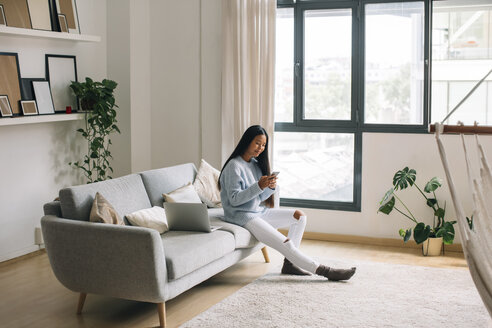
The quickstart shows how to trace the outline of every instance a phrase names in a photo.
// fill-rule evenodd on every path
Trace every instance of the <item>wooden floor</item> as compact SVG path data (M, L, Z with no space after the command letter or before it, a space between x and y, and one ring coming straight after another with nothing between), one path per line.
M79 295L64 288L56 279L50 267L46 253L43 252L29 258L0 263L0 327L146 327L157 327L159 322L156 304L136 302L88 294L82 314L78 317L75 313ZM239 263L166 303L167 319L168 327L176 327L192 318L267 272L273 266L278 265L283 259L276 251L269 249L271 263L266 265L260 251ZM466 270L467 266L462 253L449 252L443 257L423 257L418 249L374 246L321 241L305 240L300 248L307 254L317 257L360 260L448 268Z

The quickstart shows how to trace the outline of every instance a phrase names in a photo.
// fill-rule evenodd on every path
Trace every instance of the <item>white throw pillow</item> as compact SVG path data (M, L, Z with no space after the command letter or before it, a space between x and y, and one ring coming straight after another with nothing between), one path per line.
M220 175L220 171L216 169L202 159L197 175L193 184L195 189L203 203L207 204L208 207L222 207L221 202L220 192L218 186L218 180Z
M151 207L153 208L144 209L134 212L125 216L132 225L137 226L149 228L157 230L161 234L169 230L166 216L164 208L157 206Z
M198 195L193 186L190 181L190 183L169 193L162 195L165 202L178 203L201 203L200 197Z

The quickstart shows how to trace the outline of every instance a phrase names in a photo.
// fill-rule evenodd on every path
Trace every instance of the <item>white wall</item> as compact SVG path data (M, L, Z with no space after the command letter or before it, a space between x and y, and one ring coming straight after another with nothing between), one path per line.
M452 204L446 179L439 155L434 135L407 134L365 133L363 137L362 182L362 209L360 213L306 209L310 219L307 226L307 231L376 237L399 238L398 233L399 228L409 228L415 226L410 221L394 211L388 216L377 212L379 203L387 190L391 188L393 175L396 171L408 166L417 171L417 183L422 189L427 181L432 177L437 176L443 179L444 187L437 190L438 200L446 201L447 207L447 220L455 220L454 209ZM469 192L463 151L460 137L446 134L443 138L456 186L463 201L464 210L470 215L472 210L472 204ZM422 197L414 187L398 194L417 218L428 224L432 224L432 211L425 204ZM492 137L481 137L482 142L492 159Z
M0 126L0 171L2 175L0 181L0 257L2 261L34 251L39 248L34 243L34 228L40 226L40 219L43 214L43 204L54 199L62 187L80 183L84 180L67 165L69 161L80 159L85 146L75 132L80 122L54 122L48 123L8 126ZM97 0L77 0L79 19L82 33L102 36L101 43L79 43L71 41L0 36L0 52L18 52L22 77L45 77L45 54L59 54L76 55L79 81L88 76L100 80L106 76L106 2Z

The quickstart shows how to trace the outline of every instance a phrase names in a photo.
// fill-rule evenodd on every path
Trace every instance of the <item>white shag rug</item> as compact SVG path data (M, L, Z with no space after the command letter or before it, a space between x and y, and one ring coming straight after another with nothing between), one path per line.
M278 271L264 275L186 323L182 327L335 327L472 327L492 327L492 321L477 292L468 270L458 269L445 269L358 261L346 262L325 260L320 262L340 267L357 266L357 271L353 278L346 282L329 282L325 279L317 276L301 277L280 275Z

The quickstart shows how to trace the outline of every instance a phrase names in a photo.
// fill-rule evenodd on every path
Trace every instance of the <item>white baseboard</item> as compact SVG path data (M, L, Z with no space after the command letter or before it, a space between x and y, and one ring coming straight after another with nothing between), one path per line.
M26 247L22 249L11 252L4 254L0 254L0 262L2 262L16 258L39 250L41 248L37 245L31 245L33 246Z

